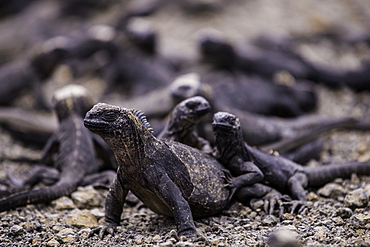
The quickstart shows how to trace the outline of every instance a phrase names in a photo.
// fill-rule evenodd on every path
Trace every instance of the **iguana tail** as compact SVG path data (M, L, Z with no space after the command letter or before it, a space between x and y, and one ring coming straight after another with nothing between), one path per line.
M266 152L270 150L281 152L286 152L294 149L304 144L314 140L322 134L334 129L341 129L339 128L348 129L358 129L365 128L365 126L357 126L358 120L351 118L339 118L337 119L331 119L321 120L317 119L317 125L311 127L297 132L294 136L290 137L282 138L284 139L260 147L260 149Z
M60 197L68 195L75 191L79 185L72 183L73 184L59 183L52 186L42 188L29 191L21 192L10 196L1 200L0 201L0 212L1 212L19 207L25 206L29 204L46 203L50 202Z
M364 162L359 162L353 161L348 163L338 164L331 164L320 167L308 168L304 168L305 173L307 174L308 180L308 185L314 187L323 185L337 178L346 178L350 177L354 173L360 175L370 175L370 161Z

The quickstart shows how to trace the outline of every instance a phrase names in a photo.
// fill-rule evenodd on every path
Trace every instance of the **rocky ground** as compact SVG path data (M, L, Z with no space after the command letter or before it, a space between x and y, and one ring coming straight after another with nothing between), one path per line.
M201 237L195 240L178 239L174 233L175 225L171 219L155 214L133 198L125 206L121 224L114 236L108 235L101 241L97 236L86 238L92 227L96 226L102 221L104 213L103 207L106 190L89 187L81 188L70 196L61 198L48 205L32 205L14 210L0 213L0 246L268 246L278 246L280 239L287 246L370 246L370 177L353 176L349 179L338 179L321 188L308 190L308 202L304 211L299 214L286 213L280 218L268 216L264 213L261 201L256 201L250 206L236 204L222 214L194 220ZM365 1L314 1L310 0L300 1L283 0L279 1L238 1L234 0L217 12L201 16L190 16L180 12L163 11L149 18L161 34L161 49L163 53L170 56L181 50L192 60L196 55L193 40L199 30L205 27L217 28L229 35L230 39L235 41L248 40L262 32L283 31L288 33L311 34L332 26L339 26L347 30L359 32L366 30L366 23L370 23L370 4ZM344 162L350 160L366 161L370 159L370 132L361 133L352 131L336 131L325 135L325 149L322 153L320 160L310 162L308 166L316 166L334 162ZM348 116L365 117L369 115L369 93L354 93L347 89L333 91L318 85L319 103L317 113L329 116ZM325 42L320 44L308 43L301 46L301 51L309 58L325 65L339 69L359 67L362 60L370 57L370 49L363 45L347 48L339 47L332 43ZM40 151L25 147L11 138L5 130L0 129L0 143L2 155L27 153L28 156L38 157ZM31 164L2 161L0 168L0 177L5 177L4 168L13 169L25 174Z

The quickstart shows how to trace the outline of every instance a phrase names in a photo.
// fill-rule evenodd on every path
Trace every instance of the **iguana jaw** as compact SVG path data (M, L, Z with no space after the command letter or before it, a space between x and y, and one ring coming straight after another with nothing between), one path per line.
M210 112L210 106L207 100L200 96L197 96L190 98L184 102L185 108L186 109L185 112L188 112L192 114L197 117L201 117Z
M96 120L98 119L88 119L88 116L86 116L84 120L84 126L92 132L97 134L101 134L108 133L110 128L109 124L105 123L107 122Z
M220 129L221 130L235 130L239 127L237 118L233 115L229 113L225 112L219 112L215 114L214 114L212 126L213 130L216 131Z

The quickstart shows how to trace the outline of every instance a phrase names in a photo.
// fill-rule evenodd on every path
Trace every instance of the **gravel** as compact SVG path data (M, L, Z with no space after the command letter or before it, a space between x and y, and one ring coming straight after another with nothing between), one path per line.
M353 175L350 179L337 179L321 188L308 190L308 202L304 211L299 214L285 213L280 219L265 214L261 202L254 202L253 207L236 204L219 215L195 220L200 237L192 240L177 237L173 220L153 213L141 203L133 199L129 205L125 205L121 223L114 236L108 235L102 240L96 237L86 238L92 228L102 222L104 214L104 197L108 191L89 187L80 189L69 197L64 197L54 201L48 205L32 205L0 213L0 246L242 246L370 246L370 177ZM163 11L149 18L160 34L161 39L160 48L163 55L174 56L180 49L190 61L197 56L193 39L198 31L205 27L217 28L226 33L231 41L246 42L259 33L281 31L298 34L311 34L332 26L340 26L345 30L364 31L369 27L364 24L370 22L370 2L359 0L355 1L335 0L327 1L311 0L291 1L287 0L277 1L268 0L250 1L232 0L215 13L198 16L187 15L178 11ZM325 135L325 146L319 161L310 161L308 166L315 166L335 162L354 160L368 161L370 157L370 134L351 131L335 131ZM334 44L322 42L302 44L301 51L306 57L317 62L337 69L358 67L364 59L370 58L370 49L365 46L346 48L339 47ZM365 117L369 115L366 103L369 99L370 93L354 93L347 89L333 91L321 86L317 86L319 101L318 114L330 116L348 116ZM1 155L27 154L31 157L38 157L39 150L27 148L11 138L5 130L0 129ZM0 168L0 179L5 177L4 168L26 174L31 164L2 161ZM207 3L213 1L201 1Z

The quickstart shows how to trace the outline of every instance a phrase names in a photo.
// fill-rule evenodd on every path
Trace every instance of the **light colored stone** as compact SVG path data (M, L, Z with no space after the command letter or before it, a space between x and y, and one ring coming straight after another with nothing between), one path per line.
M344 204L348 207L355 208L362 207L366 207L369 201L369 197L368 196L363 188L359 188L350 192L345 196L344 200Z
M73 229L69 228L65 228L67 229L64 229L57 233L56 235L59 239L65 243L68 243L74 241L75 237L75 233Z
M341 185L334 183L328 183L317 191L318 194L325 197L336 198L344 195L345 194L345 190Z
M363 226L370 223L370 214L356 214L351 217L353 223L356 224Z
M104 199L102 195L91 186L87 186L85 187L79 187L77 191L72 193L71 197L75 204L78 208L88 208L97 207L101 205Z
M76 208L76 206L73 201L69 198L70 197L64 196L52 201L52 205L54 205L55 209L60 210L68 209L72 209Z
M77 227L94 227L98 225L97 218L86 209L84 210L75 209L70 212L66 218L66 223Z
M55 247L60 246L60 244L57 240L53 238L54 239L52 239L47 242L47 246Z

